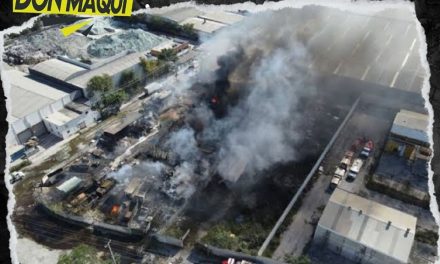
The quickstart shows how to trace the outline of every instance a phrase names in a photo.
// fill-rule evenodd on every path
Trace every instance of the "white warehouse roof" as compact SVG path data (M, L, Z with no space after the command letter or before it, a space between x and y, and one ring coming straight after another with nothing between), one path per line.
M35 71L54 78L64 81L82 72L86 72L88 70L82 67L57 59L50 59L37 64L30 69Z
M337 188L332 195L319 221L318 226L345 238L356 242L376 251L384 254L402 262L407 263L414 239L417 219L415 217L397 210L353 194Z
M33 113L46 106L67 96L70 96L69 93L60 90L47 84L32 79L25 73L15 70L11 70L3 72L7 77L6 79L10 82L11 86L10 92L11 106L11 114L14 119L19 119L24 117L29 114Z
M195 17L199 15L202 15L204 12L192 7L183 7L181 8L177 8L170 10L165 9L167 8L162 9L166 11L159 10L156 14L166 18L170 20L180 24L180 23L189 18Z
M121 57L107 63L97 68L91 70L79 76L69 80L68 82L82 89L85 89L89 80L95 76L106 74L112 76L136 65L140 63L140 57L144 57L144 52L136 52Z
M180 23L180 25L189 24L193 24L195 30L205 33L213 33L218 30L226 26L225 24L220 23L205 19L204 19L197 17L193 17L187 19Z
M429 144L429 138L427 132L429 121L429 117L428 115L410 111L406 110L400 110L395 117L393 125L391 129L391 133L408 138L423 142Z
M52 113L46 117L44 117L45 120L53 124L58 126L62 126L75 119L80 116L79 114L70 110L66 109L60 109L62 110Z
M198 17L202 18L221 23L228 25L230 25L241 21L244 17L241 15L229 12L219 11L217 12L211 12L200 15Z

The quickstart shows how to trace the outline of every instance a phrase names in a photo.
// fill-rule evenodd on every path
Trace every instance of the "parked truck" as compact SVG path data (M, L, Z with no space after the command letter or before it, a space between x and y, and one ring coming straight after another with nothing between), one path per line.
M330 186L331 189L335 189L339 184L342 180L346 173L346 170L340 167L337 167L331 181Z
M362 167L363 163L363 160L359 158L358 158L356 159L355 159L352 166L351 165L349 172L348 170L347 178L350 179L354 180L357 176L359 172Z
M350 167L354 154L354 152L352 151L346 151L343 158L340 163L339 166L341 168L345 170L348 170Z

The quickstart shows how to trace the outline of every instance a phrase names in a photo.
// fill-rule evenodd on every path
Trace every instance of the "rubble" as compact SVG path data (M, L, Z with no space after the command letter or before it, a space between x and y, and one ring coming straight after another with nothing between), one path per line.
M161 43L165 39L163 38L148 32L141 29L130 29L123 32L118 33L104 36L94 41L87 47L87 51L91 56L99 58L103 58L113 56L120 53L124 51L134 51L138 52L148 50Z

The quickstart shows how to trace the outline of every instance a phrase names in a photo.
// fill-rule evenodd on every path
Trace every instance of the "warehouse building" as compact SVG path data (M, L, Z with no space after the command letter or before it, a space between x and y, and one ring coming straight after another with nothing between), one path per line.
M224 11L208 12L204 12L195 8L191 7L183 7L164 11L162 10L155 11L154 15L158 15L164 18L173 23L178 24L182 26L186 24L192 24L194 28L201 37L208 37L225 27L241 21L243 18L243 16L235 13Z
M380 157L379 163L374 173L368 183L369 188L385 193L397 199L424 207L429 207L429 203L430 197L427 183L428 179L428 163L432 153L427 132L429 120L428 115L405 110L401 110L396 115L385 146L385 150Z
M6 76L11 88L9 97L11 104L11 108L9 112L10 116L10 131L8 141L11 145L23 144L32 136L40 136L48 132L43 120L47 116L64 108L65 105L73 101L76 95L56 88L46 83L35 80L26 74L16 70L5 71Z
M389 264L400 263L408 263L409 256L413 245L417 220L415 217L394 209L337 188L330 198L318 223L314 236L314 243L325 246L331 250L358 263L385 263Z
M386 152L394 152L407 159L421 159L428 160L431 154L429 138L427 132L429 120L429 116L425 114L404 110L400 110L397 114L394 120L386 146Z
M133 71L135 78L139 79L143 79L144 75L144 72L140 63L140 59L141 57L145 58L145 52L136 52L132 53L126 52L117 55L111 58L104 63L100 63L99 65L93 65L90 70L80 75L68 79L67 83L74 86L76 89L81 90L84 97L89 98L91 94L87 89L87 84L90 79L96 76L100 76L104 74L107 74L112 77L113 86L116 87L118 86L121 76L124 71Z
M10 116L10 132L7 139L8 145L11 149L18 145L24 144L27 140L33 136L41 137L49 132L61 138L66 138L81 129L94 123L99 116L97 112L91 111L89 106L87 106L85 100L81 100L81 93L76 90L71 90L61 85L15 70L10 70L5 72L5 76L11 87L9 98L11 103Z

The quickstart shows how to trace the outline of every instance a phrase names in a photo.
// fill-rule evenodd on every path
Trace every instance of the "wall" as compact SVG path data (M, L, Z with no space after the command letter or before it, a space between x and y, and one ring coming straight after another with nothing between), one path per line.
M364 246L357 242L343 237L326 229L318 224L315 232L313 242L317 244L317 245L321 245L336 253L341 255L346 258L350 259L358 263L374 264L378 263L397 264L401 264L403 263L393 258L372 249Z
M9 146L23 144L23 139L21 143L17 135L29 129L34 126L43 122L44 117L54 112L61 110L65 105L69 103L77 96L76 92L65 96L59 100L47 105L35 112L31 113L24 117L20 119L15 120L10 126L12 135L7 138L7 142ZM40 134L36 134L33 131L29 130L30 134L34 134L37 136L40 136Z
M44 120L46 126L51 133L59 137L64 139L69 137L73 134L77 132L81 129L89 126L95 123L99 116L99 112L89 110L85 112L78 117L65 124L61 126L54 124L47 120Z

